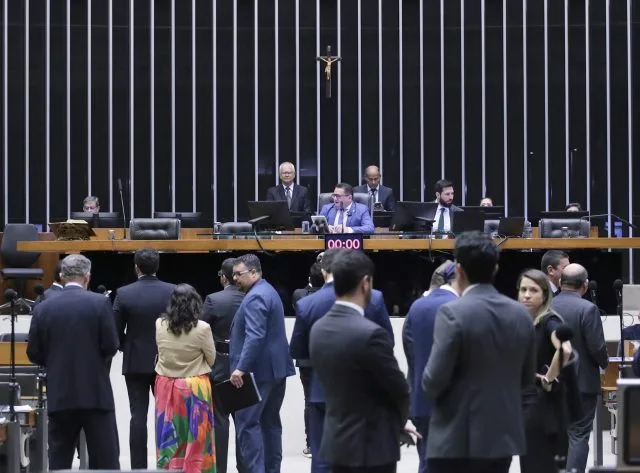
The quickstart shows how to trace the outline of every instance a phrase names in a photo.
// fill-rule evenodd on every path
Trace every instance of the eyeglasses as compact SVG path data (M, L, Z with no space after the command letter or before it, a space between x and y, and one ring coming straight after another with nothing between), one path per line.
M251 271L252 270L246 269L248 270L240 271L234 271L232 274L233 277L236 278L241 276Z

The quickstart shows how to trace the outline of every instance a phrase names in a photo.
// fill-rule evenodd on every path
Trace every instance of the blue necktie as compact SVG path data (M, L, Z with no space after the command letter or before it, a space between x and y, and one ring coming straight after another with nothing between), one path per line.
M344 212L345 211L341 209L339 212L338 225L343 225Z

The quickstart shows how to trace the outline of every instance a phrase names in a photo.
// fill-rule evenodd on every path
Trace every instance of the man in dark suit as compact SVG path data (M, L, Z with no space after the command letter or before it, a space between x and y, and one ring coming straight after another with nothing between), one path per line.
M284 310L281 299L276 291L262 276L261 265L257 256L253 254L246 254L234 260L233 275L234 281L246 295L232 322L230 342L230 355L231 383L237 387L241 387L243 383L242 375L252 372L262 398L261 402L236 412L235 420L237 444L241 451L242 463L249 473L279 473L282 459L282 427L280 417L280 411L286 390L286 377L296 374L289 351L284 322Z
M60 259L56 265L54 276L54 281L50 287L44 291L44 293L37 298L34 302L34 308L48 298L54 297L62 292L64 287L62 283L61 274L61 261Z
M433 228L434 231L440 233L447 233L451 231L455 212L463 211L462 209L453 204L454 196L454 190L453 183L446 179L441 179L435 183L435 202L439 204L433 217L435 221Z
M369 196L369 208L373 215L373 210L378 210L395 211L395 199L392 188L384 186L380 183L381 179L381 174L377 166L372 165L367 167L365 171L365 176L366 184L354 188L354 193L367 193Z
M568 254L560 250L549 250L544 253L541 260L541 271L546 274L553 295L556 296L560 293L560 281L563 270L570 262Z
M133 283L119 288L113 306L120 344L120 349L123 353L122 373L125 378L131 414L129 440L131 460L131 468L136 469L147 469L147 416L149 405L149 393L154 389L157 348L155 337L155 322L166 309L175 286L158 279L156 275L159 268L160 258L158 251L150 248L136 250L134 257L134 267L138 280Z
M431 285L432 289L428 296L420 298L413 303L406 317L403 329L403 346L408 364L408 376L411 394L411 418L422 438L416 443L419 456L419 473L427 473L426 445L428 437L431 412L431 405L427 400L422 389L422 376L431 352L436 313L442 305L452 301L459 297L457 285L455 278L455 262L447 261L434 270Z
M218 272L219 280L223 290L208 295L205 299L201 319L210 324L216 349L216 359L210 376L214 385L230 378L229 352L229 340L232 321L243 300L245 295L233 282L233 272L234 258L227 258L223 262ZM220 403L218 398L214 395L214 422L216 457L216 468L218 473L226 473L227 469L230 413L226 412ZM236 461L238 465L238 470L242 472L241 463L241 458L237 449Z
M533 385L535 377L535 346L533 325L530 315L521 304L499 293L491 284L498 267L498 249L490 237L480 232L467 232L457 237L455 242L456 280L463 296L442 306L436 314L432 349L423 376L422 386L432 404L427 450L428 465L430 473L466 472L507 473L513 456L526 453L525 434L521 403L522 389Z
M119 445L112 388L109 380L108 360L116 354L119 345L111 302L103 296L86 290L90 279L91 262L83 255L69 255L62 261L61 270L65 287L61 294L42 303L33 312L27 349L27 354L32 363L46 367L47 374L47 390L49 421L48 428L49 446L49 469L54 470L66 470L72 467L73 456L81 429L85 431L90 469L119 469Z
M311 330L315 323L326 314L334 306L336 299L336 294L334 288L333 264L338 254L346 250L331 249L323 253L321 265L326 284L317 292L300 300L297 306L296 319L290 344L291 356L298 360L310 360L309 339ZM319 453L326 413L325 396L321 385L312 367L311 384L309 396L309 425L312 460L312 473L329 472L330 467L326 460ZM372 290L371 299L365 311L365 317L387 331L392 348L394 343L393 332L382 293L376 290Z
M311 458L311 449L309 427L309 416L310 409L309 405L310 399L310 391L312 370L308 359L295 359L296 367L298 367L300 379L302 384L305 402L304 416L305 430L305 437L306 443L302 453L306 458ZM310 268L308 281L308 285L304 288L297 289L293 291L292 299L294 310L297 310L297 304L299 300L318 291L324 284L324 278L322 272L320 263L315 262Z
M588 273L584 267L576 263L568 265L563 269L561 279L561 291L552 301L552 306L563 318L565 322L573 331L572 346L578 353L580 360L578 367L578 386L580 393L583 418L569 425L568 430L569 446L566 468L567 472L573 469L580 473L585 471L589 450L589 440L597 406L597 396L601 392L600 375L599 368L605 369L608 364L608 356L599 309L592 303L582 298L588 289Z
M306 187L295 184L295 179L296 175L295 166L289 162L284 162L280 164L279 169L281 184L267 189L266 201L287 201L290 211L307 213L311 215L311 205L308 190Z
M332 473L361 472L391 473L396 471L396 464L400 457L400 435L403 428L415 434L415 427L407 421L409 404L409 390L404 376L399 368L388 333L382 327L366 318L365 311L371 301L374 267L373 263L362 251L347 250L338 252L331 266L336 300L328 313L317 321L311 329L309 346L312 366L323 388L326 399L326 414L319 455L330 465Z

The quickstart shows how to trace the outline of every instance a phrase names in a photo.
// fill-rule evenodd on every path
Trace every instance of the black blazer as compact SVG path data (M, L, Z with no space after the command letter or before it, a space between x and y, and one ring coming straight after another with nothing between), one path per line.
M102 295L91 292L74 285L67 285L60 295L44 301L33 312L29 334L27 354L32 363L46 367L48 410L52 412L74 409L91 409L114 410L113 390L110 383L108 363L118 350L118 339L110 300Z
M217 383L230 378L230 369L228 347L230 336L231 324L236 313L245 296L245 294L234 285L229 285L225 289L211 294L206 297L204 302L203 309L200 319L208 323L211 327L215 345L218 353L212 371L212 379Z
M394 196L392 188L380 185L378 191L377 199L383 206L386 211L394 211L395 209L396 200ZM370 190L369 186L365 184L365 185L356 186L353 190L354 193L364 193L369 194Z
M295 184L293 188L291 202L290 211L299 212L311 213L311 207L308 188ZM266 200L269 201L286 201L284 186L281 184L267 189Z
M123 354L122 374L129 374L138 373L149 374L154 373L157 350L155 335L156 331L155 323L157 318L165 311L175 286L160 280L154 276L142 276L135 282L118 289L113 307L119 338L119 346Z
M367 319L351 308L337 304L312 326L310 336L310 357L312 366L323 388L326 400L326 413L320 453L328 464L353 467L363 467L390 464L400 459L400 436L408 415L409 401L409 387L395 357L388 332L377 324Z

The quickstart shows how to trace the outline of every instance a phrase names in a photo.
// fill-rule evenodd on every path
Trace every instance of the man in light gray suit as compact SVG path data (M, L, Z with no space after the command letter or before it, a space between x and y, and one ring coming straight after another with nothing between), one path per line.
M566 324L572 328L573 332L572 344L580 358L578 369L578 387L580 392L581 402L582 418L568 426L569 447L566 468L568 472L574 469L579 473L585 472L589 449L589 440L597 406L597 397L601 390L599 367L605 369L608 364L608 355L599 310L593 303L582 298L588 289L589 284L587 271L583 266L574 263L568 265L563 269L561 277L561 292L553 298L552 306L563 318Z
M523 454L526 448L521 396L522 389L532 385L535 379L535 352L534 331L531 317L522 305L498 292L491 283L498 268L498 249L491 238L479 232L468 232L459 236L455 242L456 279L463 296L440 307L436 317L433 348L423 375L422 386L432 404L432 414L427 443L427 459L430 473L460 472L471 473L507 473L513 456Z

